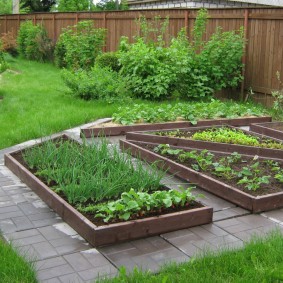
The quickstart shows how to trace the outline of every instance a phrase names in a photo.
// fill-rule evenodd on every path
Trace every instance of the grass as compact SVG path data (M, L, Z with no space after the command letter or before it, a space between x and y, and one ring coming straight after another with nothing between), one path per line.
M225 250L219 254L215 254L211 252L206 252L202 257L191 259L189 262L178 265L174 264L163 268L159 274L154 275L147 272L135 271L128 276L123 268L119 277L98 281L106 283L124 283L128 282L135 283L175 283L200 283L198 282L207 283L215 282L220 283L235 283L272 282L283 282L283 235L276 231L263 238L255 238L250 242L245 244L244 248L240 250Z
M34 266L32 263L28 263L25 258L24 258L18 254L16 249L10 244L5 243L2 239L0 234L0 282L3 283L32 283L38 282L36 278L36 274Z
M98 119L98 118L109 117L118 108L117 104L110 105L105 102L89 101L74 98L66 93L66 89L61 79L60 70L50 64L43 64L22 59L18 59L9 58L8 62L12 71L6 71L0 78L0 95L5 98L1 101L0 99L0 149L14 145L27 140L47 135Z

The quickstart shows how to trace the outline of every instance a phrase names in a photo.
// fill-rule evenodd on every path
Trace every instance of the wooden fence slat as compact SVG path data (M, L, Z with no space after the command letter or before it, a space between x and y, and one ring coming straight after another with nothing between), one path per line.
M276 70L283 74L283 8L229 8L227 9L213 9L209 10L209 19L205 38L208 39L215 30L217 25L221 25L224 31L231 30L238 30L240 26L246 25L245 37L248 37L248 45L245 49L246 53L245 64L245 81L241 88L242 93L249 87L256 91L270 94L272 90L278 89L278 83L275 77ZM169 40L171 36L176 36L179 30L185 26L187 30L187 35L189 36L197 15L197 9L163 9L158 10L141 10L98 12L40 13L21 15L0 15L0 35L4 33L11 32L16 36L18 30L21 22L28 20L41 23L46 27L48 34L55 43L64 27L75 24L79 21L90 19L94 22L96 27L107 28L107 40L103 51L113 51L117 50L120 36L128 36L131 42L134 35L139 33L138 26L134 21L142 15L149 20L157 16L164 20L169 15L169 34L165 36Z

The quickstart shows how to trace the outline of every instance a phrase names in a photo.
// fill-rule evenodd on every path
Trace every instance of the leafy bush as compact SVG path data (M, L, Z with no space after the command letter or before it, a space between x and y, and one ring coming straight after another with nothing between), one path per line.
M121 74L126 77L129 86L131 90L136 97L150 99L162 99L171 96L174 84L176 80L176 74L172 69L171 56L167 49L162 47L158 48L154 45L146 44L142 38L139 38L135 44L129 44L125 41L121 43L124 47L127 47L128 51L120 53L120 62L122 66Z
M98 29L94 28L93 21L81 21L77 25L68 27L64 31L60 36L55 48L55 62L57 66L77 70L81 68L86 69L90 69L94 64L96 58L101 52L103 46L105 42L105 29Z
M12 33L13 32L6 32L8 33L3 33L0 40L1 40L2 43L1 48L2 51L7 52L13 56L16 56L18 54L17 47L17 42L15 38Z
M29 60L44 61L52 59L53 48L51 40L48 38L47 33L44 27L40 25L34 25L31 20L26 22L22 23L20 27L17 39L18 49L19 53L24 57Z
M121 69L121 67L119 63L119 58L117 53L111 52L106 52L108 53L103 53L97 56L96 61L95 61L98 66L102 68L106 68L105 67L109 68L114 71L117 72Z
M8 67L8 66L4 58L4 55L2 51L0 51L0 73L4 72Z
M8 66L5 60L3 51L2 50L2 43L0 39L0 73L4 72L8 67Z
M201 10L198 14L193 31L193 37L189 42L184 30L180 31L177 38L173 38L169 43L168 47L165 46L164 35L165 26L160 27L161 33L153 36L149 33L153 30L156 33L156 28L149 28L146 22L142 20L141 29L141 35L136 37L135 43L129 44L127 38L121 39L119 60L122 66L121 73L127 78L129 86L132 91L137 97L151 99L162 99L170 96L173 94L178 94L184 97L195 98L200 98L212 95L217 90L228 87L233 87L238 85L242 78L241 73L243 49L244 44L243 29L238 31L224 32L219 27L207 43L202 40L206 27L208 15L206 10ZM153 37L157 40L155 42L151 41Z
M86 71L81 69L77 71L62 70L63 79L65 83L71 90L73 95L74 95L87 100L92 99L104 99L111 103L114 99L119 99L127 93L127 90L125 82L117 73L108 68L101 68L95 65L90 71Z
M212 95L214 91L229 87L236 87L242 79L241 72L242 66L241 59L243 55L244 46L245 42L242 28L237 31L222 32L222 30L219 26L216 31L206 43L202 39L205 32L208 15L206 10L201 10L198 14L194 28L192 40L188 49L189 57L188 63L186 67L187 70L179 76L178 87L178 91L182 96L187 97L199 98Z
M272 91L272 95L274 98L274 102L273 106L274 110L278 112L278 113L282 113L283 111L283 84L280 78L280 74L278 70L276 73L277 80L279 85L279 89L274 91Z

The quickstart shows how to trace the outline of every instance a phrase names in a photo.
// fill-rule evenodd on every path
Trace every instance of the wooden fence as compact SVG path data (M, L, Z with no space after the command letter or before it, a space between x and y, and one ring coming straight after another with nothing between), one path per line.
M244 59L245 65L245 75L244 88L247 89L251 87L253 91L266 94L270 94L272 90L279 88L279 84L276 78L276 72L279 71L283 75L283 8L233 8L231 9L213 9L209 10L209 18L206 36L207 39L215 30L217 26L221 26L225 31L238 29L242 26L245 26L245 35L248 41L246 48L246 55ZM47 13L20 15L4 15L0 16L0 34L10 32L16 35L21 22L27 20L31 20L35 23L42 23L46 28L51 39L56 41L63 28L83 20L94 20L96 27L107 29L107 39L105 51L112 51L116 50L121 36L127 36L131 38L139 32L135 19L144 16L150 20L157 16L164 18L169 17L169 36L176 36L179 30L186 26L189 36L192 29L196 15L197 10L187 9L167 9L165 10L127 11L107 12L53 13Z

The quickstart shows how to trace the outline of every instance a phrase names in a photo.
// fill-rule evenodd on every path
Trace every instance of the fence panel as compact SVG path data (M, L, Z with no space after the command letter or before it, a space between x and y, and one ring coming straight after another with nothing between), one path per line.
M283 8L230 8L228 9L209 9L209 19L205 39L208 39L215 30L217 26L221 26L224 31L239 29L245 22L245 14L247 19L246 33L248 41L247 45L244 88L247 89L251 87L253 91L270 94L272 90L278 89L279 84L276 78L276 72L278 71L283 75ZM156 16L160 16L162 20L169 16L169 23L167 41L173 36L176 36L179 30L184 27L187 27L187 33L190 38L197 11L193 9L165 9L163 10L144 10L105 12L55 13L39 13L24 15L0 15L0 34L10 32L15 36L21 23L26 20L31 20L36 23L42 23L46 28L49 36L55 43L58 38L63 28L83 20L93 20L96 27L107 29L107 36L106 45L103 51L114 51L118 49L120 36L127 36L132 40L133 36L140 32L136 19L143 16L152 21Z

